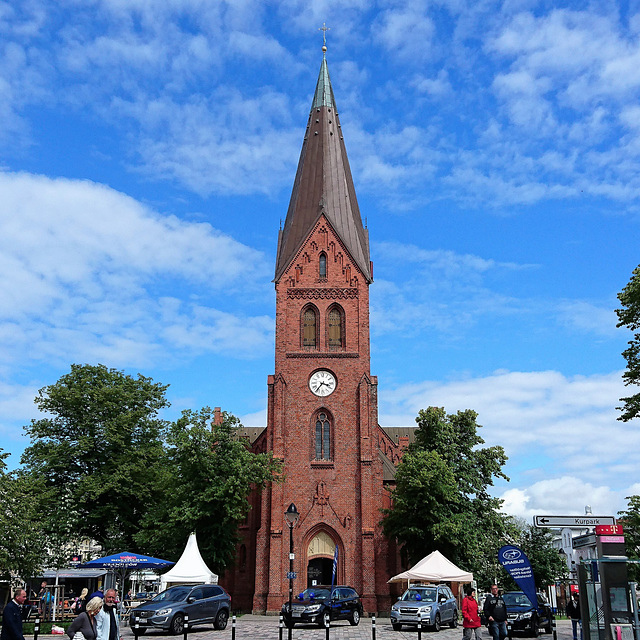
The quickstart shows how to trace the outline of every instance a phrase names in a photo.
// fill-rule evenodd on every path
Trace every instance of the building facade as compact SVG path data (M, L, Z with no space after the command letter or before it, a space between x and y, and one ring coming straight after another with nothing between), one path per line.
M255 452L270 451L283 462L285 479L252 496L252 508L242 531L244 537L233 572L223 580L233 595L235 608L257 612L277 612L288 596L289 530L283 515L292 502L300 515L294 530L296 593L311 585L331 583L334 552L338 549L337 584L349 584L359 592L366 612L388 611L392 598L387 580L399 570L396 546L382 535L380 509L390 505L386 488L408 437L396 438L378 426L377 379L370 371L369 288L374 280L367 232L362 223L326 61L323 56L285 224L279 233L275 275L276 304L275 373L269 376L267 428L251 441Z

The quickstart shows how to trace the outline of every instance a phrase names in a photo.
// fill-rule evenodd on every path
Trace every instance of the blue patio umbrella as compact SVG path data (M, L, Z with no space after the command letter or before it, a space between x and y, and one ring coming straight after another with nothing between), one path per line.
M100 558L92 560L80 565L80 568L105 568L117 573L121 576L121 588L124 589L125 576L132 571L144 569L159 569L166 568L174 564L174 562L131 552L124 551ZM122 596L120 600L122 603Z
M156 569L165 568L176 563L174 562L135 553L125 551L89 561L80 566L83 568L104 568L116 570L121 569L135 570L140 569Z

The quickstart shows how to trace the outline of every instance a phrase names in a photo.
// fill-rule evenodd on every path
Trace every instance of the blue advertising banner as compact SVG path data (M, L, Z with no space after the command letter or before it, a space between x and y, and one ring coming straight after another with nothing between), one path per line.
M538 602L533 571L529 560L525 553L519 547L512 545L506 545L501 547L498 553L498 560L511 576L519 587L537 609L539 607Z

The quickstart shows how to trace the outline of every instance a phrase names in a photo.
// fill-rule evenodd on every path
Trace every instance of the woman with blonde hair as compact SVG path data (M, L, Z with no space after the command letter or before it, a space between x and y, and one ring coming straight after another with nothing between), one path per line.
M96 596L90 599L86 605L85 611L78 615L67 629L66 632L70 639L73 640L77 633L81 633L85 640L96 640L97 631L96 624L96 616L102 608L103 604L102 598Z
M84 611L86 607L87 601L88 592L88 588L84 587L82 590L80 595L76 601L74 607L74 612L77 616Z

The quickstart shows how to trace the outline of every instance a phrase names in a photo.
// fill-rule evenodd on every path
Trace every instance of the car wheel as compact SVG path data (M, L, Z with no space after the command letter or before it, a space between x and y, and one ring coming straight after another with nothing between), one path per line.
M181 635L184 631L184 618L183 614L177 613L174 617L171 622L170 627L170 633L174 635Z
M435 617L435 621L433 626L433 630L438 633L441 629L441 618L439 613L436 613Z
M533 615L531 619L530 624L529 631L529 635L534 638L538 636L538 623L537 616Z
M217 630L224 630L227 625L229 614L226 609L223 609L218 612L214 624L214 628Z
M458 614L457 610L454 610L453 615L453 617L450 623L450 627L453 628L457 628L458 624Z
M330 625L330 612L327 610L325 610L319 619L319 626L323 627L323 628L329 625Z
M553 622L551 618L549 618L548 622L544 629L545 634L552 634L553 630Z
M400 631L402 628L402 624L400 623L392 623L392 627L394 631Z
M359 624L360 618L360 613L358 609L354 609L349 620L349 621L352 626L356 626Z
M137 631L134 627L133 631L136 636L144 635L146 633L147 629L148 628L138 628Z

